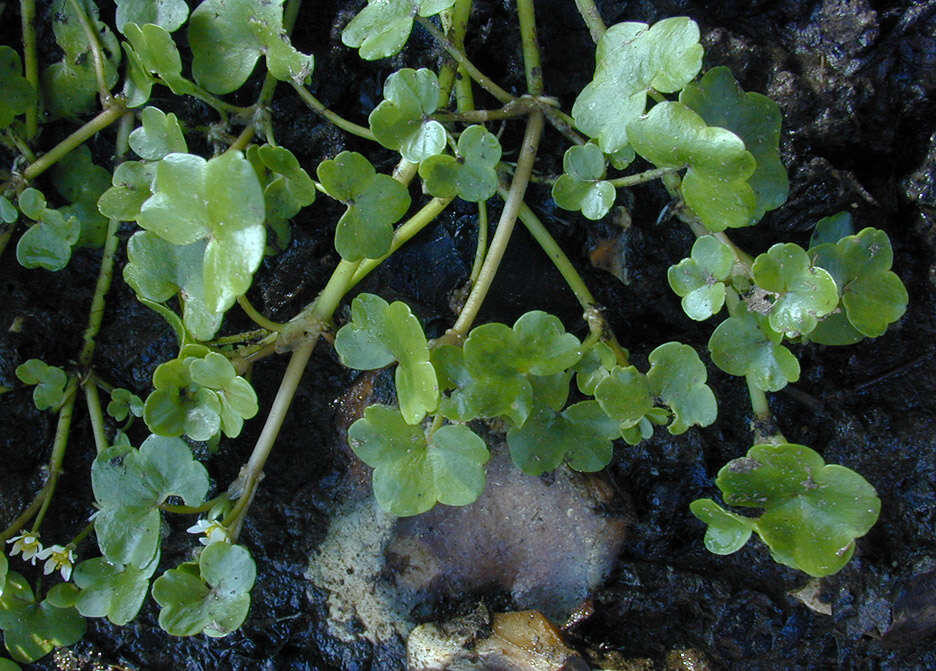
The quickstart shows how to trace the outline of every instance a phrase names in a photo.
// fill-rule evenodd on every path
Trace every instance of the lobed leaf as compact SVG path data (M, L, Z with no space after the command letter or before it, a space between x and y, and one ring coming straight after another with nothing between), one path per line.
M630 143L639 155L661 168L688 168L681 185L682 198L709 230L715 232L730 228L748 226L756 221L757 198L748 180L755 172L757 163L739 136L726 129L707 125L703 118L681 102L663 102L657 104L646 114L630 122L627 127Z
M644 23L624 22L610 27L599 40L596 51L596 67L593 79L576 98L572 111L576 126L590 137L595 138L604 153L615 154L625 149L630 141L629 123L645 112L647 92L652 89L664 92L675 92L692 80L700 70L703 49L699 42L699 27L687 17L673 17L658 22L651 27Z
M597 220L605 216L613 204L616 197L616 190L610 182L603 180L605 173L605 161L603 152L597 145L589 143L584 145L574 145L565 152L563 160L564 172L556 181L552 188L552 196L558 206L566 210L579 211L588 219Z
M368 0L368 4L345 27L342 32L342 42L347 46L359 49L359 56L365 60L375 60L388 57L400 51L407 40L412 29L413 19L417 15L424 17L432 16L452 6L456 0Z
M496 167L501 157L501 147L497 137L480 125L472 125L465 129L458 138L458 158L441 154L431 156L420 163L419 170L420 177L424 180L426 189L431 195L442 198L458 196L464 200L471 202L481 202L491 197L497 189L497 178Z
M781 343L782 335L773 329L764 317L744 310L741 314L728 318L717 327L710 338L708 346L712 360L720 369L732 375L746 376L755 387L764 391L778 391L791 382L799 380L800 368L797 358Z
M19 365L15 370L16 375L23 383L36 386L33 392L33 402L38 410L58 409L64 401L64 392L67 381L67 376L64 370L58 367L49 365L38 359L33 358Z
M160 553L157 551L151 561L142 568L112 562L103 557L98 557L81 562L74 568L73 581L81 590L75 605L79 613L86 617L107 617L109 621L118 626L126 624L135 618L146 596L149 586L149 581L159 562Z
M376 405L367 408L363 417L352 424L348 432L349 443L357 456L374 469L373 486L376 499L381 508L397 516L411 516L427 511L439 502L449 505L467 505L477 499L485 487L484 465L490 457L485 442L464 425L446 425L434 432L428 440L422 428L407 424L397 409Z
M140 25L149 24L157 25L169 32L173 32L183 25L188 17L189 11L188 6L184 0L116 0L117 6L115 20L117 29L123 33L126 23L132 23Z
M700 81L688 84L680 94L679 101L698 113L708 125L724 128L739 136L756 161L756 170L747 180L757 198L753 218L758 221L765 212L775 209L786 201L789 190L787 174L779 155L779 140L782 115L776 103L766 96L752 92L743 92L728 67L721 66L709 70Z
M794 243L778 243L756 258L752 268L755 283L761 288L775 295L775 299L769 310L768 317L771 328L790 337L811 332L817 325L818 319L830 313L838 303L838 290L836 282L828 272L812 264L806 252Z
M733 460L720 469L716 482L727 504L764 509L763 515L753 520L753 528L770 548L774 560L819 578L835 573L846 564L854 552L855 539L866 534L876 521L880 510L880 502L873 487L857 473L841 465L827 465L819 454L803 445L785 443L778 445L754 445L745 457Z
M23 75L22 63L19 54L11 47L4 45L0 45L0 90L4 91L0 101L0 129L4 129L11 125L16 116L24 113L36 104L37 95L35 89Z
M86 629L85 621L73 607L60 607L53 604L54 599L47 598L41 602L37 601L27 580L19 573L11 571L6 576L5 588L0 596L0 627L3 631L4 645L12 658L22 663L31 663L51 652L54 648L72 645L82 638Z
M418 70L404 68L389 75L384 86L384 99L368 116L370 128L379 142L387 148L399 151L403 158L413 163L418 163L443 151L446 145L446 131L439 122L428 118L436 109L439 103L440 89L436 74L425 67Z
M717 405L713 392L705 383L707 376L705 367L694 350L690 346L675 342L668 342L654 349L649 356L651 367L646 376L652 393L660 398L673 412L673 420L667 427L670 433L676 435L683 433L692 425L707 426L713 423L717 414Z
M411 200L407 189L401 184L387 175L378 174L368 160L359 153L346 151L339 154L335 159L323 161L317 168L318 178L329 195L347 205L347 209L338 222L335 235L335 248L344 260L354 261L364 258L379 258L389 251L393 234L392 224L399 220L409 208Z
M668 269L667 278L672 290L682 298L682 306L685 313L694 320L701 321L706 319L720 311L725 301L725 286L724 281L728 279L735 261L735 256L729 247L713 236L701 236L693 245L690 256Z

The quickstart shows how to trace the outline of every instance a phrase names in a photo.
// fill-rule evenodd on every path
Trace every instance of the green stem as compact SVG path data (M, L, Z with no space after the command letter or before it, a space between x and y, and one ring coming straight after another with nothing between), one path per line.
M354 135L376 142L376 138L369 128L364 127L347 120L331 111L314 96L304 87L293 82L292 85L294 89L307 106L315 112L334 125Z
M228 493L223 493L197 506L174 505L163 503L158 507L162 510L174 514L183 514L187 515L198 514L211 510L218 502L228 497Z
M101 101L108 105L111 98L110 92L107 86L102 55L99 41L96 34L86 13L77 0L69 0L69 3L78 20L85 35L91 53Z
M760 422L765 423L771 421L771 415L767 399L766 393L754 385L750 377L746 376L746 381L750 400L754 416Z
M89 522L72 540L69 545L75 548L93 531L94 526L93 522Z
M417 21L430 33L468 74L471 78L498 100L505 104L513 100L513 96L499 86L491 79L482 73L467 57L464 52L451 43L429 19L417 17Z
M752 269L754 261L754 257L749 254L735 244L727 235L724 231L715 233L710 232L694 215L690 217L679 216L686 223L697 237L701 237L707 235L712 235L718 239L732 250L738 261L746 268L748 276L752 274Z
M680 168L655 168L638 173L609 180L607 181L616 188L621 188L633 186L660 178L667 174L677 171Z
M43 490L43 499L33 524L32 532L38 534L56 488L57 482L62 472L62 465L67 446L69 434L76 399L77 383L77 378L72 375L65 390L65 400L59 412L55 436L49 466L49 479Z
M376 259L365 259L360 262L351 280L349 288L359 283L365 277L415 235L425 228L431 222L452 202L453 198L434 198L394 231L390 249L386 255Z
M473 287L457 320L448 333L449 337L458 340L464 337L470 328L489 290L504 254L515 224L531 174L544 124L544 118L542 112L536 111L529 116L515 172L498 224L477 280Z
M89 312L89 323L83 334L83 346L79 356L79 365L84 372L91 367L95 345L95 339L100 329L105 310L105 300L112 282L116 251L119 244L117 233L120 223L118 219L112 218L108 223L104 247L97 281Z
M36 104L29 107L25 113L25 132L27 140L32 140L38 132L38 121L41 102L41 92L39 76L36 33L34 24L36 12L35 0L20 0L20 8L22 29L24 60L24 75L37 93Z
M0 547L10 538L18 533L36 514L45 499L49 489L49 482L47 482L29 505L0 535Z
M121 118L125 110L124 104L115 99L111 106L106 108L95 117L62 141L27 167L22 174L26 180L33 180L78 146L82 144L95 134Z
M575 0L576 6L590 32L593 41L597 44L606 31L606 27L598 10L593 0Z
M245 295L241 295L236 298L238 304L248 316L253 321L262 328L272 332L281 331L284 327L284 325L273 321L267 318L262 314L253 306Z
M85 398L93 433L97 453L99 454L110 445L105 431L103 413L97 386L93 378L85 380L83 384L85 393Z
M302 338L292 354L262 430L248 461L228 490L238 501L224 521L229 529L232 541L236 541L262 475L263 468L276 440L308 361L326 324L330 321L341 300L347 292L359 263L342 260L333 273L326 286L313 303L295 320L287 326L298 324L301 329Z
M469 285L473 286L477 282L487 251L489 228L487 201L480 201L478 204L478 221L476 251L469 279Z
M455 5L441 15L449 39L459 50L464 51L464 39L467 32L467 26L473 4L472 0L456 0ZM439 72L440 96L439 107L447 107L453 85L456 90L456 99L465 94L465 83L467 83L467 95L471 97L470 80L465 82L468 73L460 72L461 78L455 75L461 68L453 61L446 61Z
M537 42L537 35L534 6L533 0L517 0L517 12L520 31L523 59L528 93L533 96L541 96L544 91L540 53Z

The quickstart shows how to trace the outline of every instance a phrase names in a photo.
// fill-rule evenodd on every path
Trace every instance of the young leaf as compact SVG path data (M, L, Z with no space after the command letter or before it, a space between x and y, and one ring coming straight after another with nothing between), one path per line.
M256 174L249 162L237 151L230 151L207 161L200 156L178 153L169 154L158 162L153 194L143 204L137 219L139 225L173 244L183 246L207 238L202 269L205 299L208 309L216 313L223 313L250 287L253 274L263 257L265 238L263 193Z
M395 408L373 405L366 408L364 417L351 424L348 433L349 443L357 456L374 469L373 486L376 499L381 508L397 516L411 516L427 511L439 502L449 505L466 505L473 502L483 491L485 484L484 465L490 457L485 443L465 425L446 425L434 432L428 442L422 427L409 425Z
M112 186L102 193L97 202L98 211L105 217L118 219L122 221L135 221L144 202L152 195L151 186L155 178L156 163L137 161L125 161L116 167L111 180Z
M335 248L344 260L354 261L364 258L379 258L389 251L393 234L392 225L404 215L410 206L410 197L406 188L388 175L377 174L370 162L360 153L344 151L332 160L323 161L317 168L318 178L329 195L347 205L347 209L338 222L335 235Z
M61 159L51 170L52 181L58 191L70 204L61 207L57 210L67 219L74 218L80 226L80 233L75 245L82 245L98 247L103 245L107 227L107 220L98 212L97 205L98 200L111 183L111 175L108 170L93 163L88 145L81 145Z
M732 554L737 551L747 543L755 526L755 522L750 519L725 510L710 499L696 499L690 505L690 509L694 516L708 525L704 539L705 546L712 553L722 555Z
M16 116L24 113L36 103L36 92L30 83L23 75L22 63L19 54L9 46L0 45L0 90L4 91L0 101L0 129L8 128Z
M600 470L610 463L613 449L611 441L620 435L619 424L607 416L596 401L584 401L573 405L560 412L543 405L538 405L530 414L522 426L511 428L506 435L512 461L527 474L537 476L556 469L565 459L574 470L592 472Z
M19 213L15 206L4 196L0 196L0 223L7 224L11 224L17 221Z
M712 360L720 369L732 375L745 376L759 389L766 391L778 391L791 382L799 380L800 368L797 358L781 342L783 335L772 329L765 317L746 311L741 314L728 318L717 327L710 338L708 346Z
M91 467L92 486L100 511L94 516L94 527L100 549L107 559L116 564L128 564L143 569L152 561L159 547L160 512L157 507L170 496L181 496L187 505L198 505L203 501L209 486L208 476L203 466L193 459L190 448L180 439L150 435L138 450L130 446L112 446L99 453Z
M427 17L434 15L452 6L456 0L368 0L368 5L360 11L342 31L342 42L347 46L359 49L359 56L365 60L375 60L387 57L398 52L406 42L412 29L413 20L416 15Z
M141 113L142 125L131 132L129 139L130 148L140 157L147 160L157 161L172 153L186 153L187 145L180 125L176 116L172 113L166 114L157 108L149 106L143 109Z
M61 368L48 365L38 359L33 358L19 365L15 370L16 376L24 383L30 385L37 385L33 391L33 402L37 409L42 410L59 408L64 401L64 391L67 381L67 375Z
M845 237L856 233L853 222L852 215L848 212L844 211L820 219L816 224L809 242L809 250L811 254L813 249L824 243L835 243Z
M763 515L753 521L753 528L770 548L773 559L815 577L830 575L840 570L850 560L855 548L855 539L866 534L876 521L880 510L880 501L873 487L857 473L841 465L827 465L819 454L803 445L785 443L778 445L756 445L749 450L746 457L733 460L719 470L716 482L727 504L731 505L764 509Z
M136 82L143 90L142 100L148 98L152 82L146 79L150 73L154 73L177 95L191 94L197 91L195 86L181 75L182 67L180 54L170 33L163 27L149 23L141 25L134 23L125 23L123 31L131 45L123 45L131 62L131 75L137 69Z
M161 607L159 618L160 627L173 636L188 636L203 633L210 637L223 637L240 627L246 617L250 604L250 590L256 578L256 566L248 551L242 546L220 542L208 545L201 553L197 564L187 563L165 572L153 584L153 597Z
M209 91L218 94L228 93L240 88L248 78L261 54L266 54L268 69L273 76L282 81L304 82L311 74L314 58L300 53L293 48L283 27L283 0L269 0L263 3L252 0L205 0L193 11L189 21L188 35L193 54L192 70L195 81Z
M144 568L114 563L103 557L98 557L82 562L75 567L73 578L75 583L81 590L75 605L79 613L86 617L106 617L114 624L121 626L131 621L137 614L146 596L149 586L149 581L159 562L160 553L156 552L152 560Z
M608 375L594 389L595 399L606 414L625 428L632 428L654 407L648 378L632 366L625 367L615 366Z
M255 167L263 185L267 223L288 220L294 216L304 207L314 202L317 193L315 183L290 151L283 147L264 145L260 147L252 146L248 151L247 157Z
M729 247L713 236L701 236L693 245L690 257L669 268L667 275L668 282L675 293L681 297L683 310L691 318L698 321L704 320L720 311L725 301L725 281L729 278L736 257Z
M818 319L831 312L838 304L838 286L828 272L812 264L806 252L794 243L778 243L756 258L752 269L755 283L762 289L775 294L776 298L770 308L768 317L771 328L790 337L811 332L816 326Z
M576 383L580 392L584 394L594 396L596 387L609 376L616 363L616 358L614 352L606 343L600 341L589 349L572 369L576 375Z
M111 399L106 408L106 412L118 422L122 422L131 414L136 417L142 417L143 413L143 403L140 398L126 389L120 388L116 388L111 391Z
M414 163L418 163L443 151L446 145L446 131L439 122L428 118L436 109L439 103L440 88L436 74L425 67L418 70L404 68L389 75L384 86L384 100L371 112L368 119L371 130L382 145L390 149L398 150L404 159Z
M435 371L430 361L428 345L420 323L406 304L397 301L389 305L380 297L370 294L359 294L352 302L352 321L342 327L335 336L335 348L345 366L365 370L378 369L398 360L395 379L401 414L409 424L418 424L427 413L436 409L439 401L439 388Z
M495 168L501 157L501 146L496 136L480 125L472 125L465 129L458 138L458 158L443 154L431 156L420 163L419 174L425 183L426 189L431 195L442 198L458 196L464 200L471 202L481 202L491 197L497 189L497 174Z
M560 320L556 317L541 311L530 311L518 318L512 328L503 324L493 323L485 324L472 330L465 342L464 349L465 361L471 371L487 369L493 374L510 374L515 373L545 376L564 371L574 365L582 356L580 341L573 335L566 332Z
M834 244L826 243L808 250L813 264L828 271L834 279L841 293L841 302L849 323L863 336L876 337L882 335L890 324L896 321L904 314L908 301L907 291L900 279L891 269L893 254L889 238L885 232L871 228L866 228L856 235L848 235Z
M759 220L765 212L775 209L785 203L789 190L789 185L786 170L780 159L778 148L782 116L778 106L769 97L753 92L743 92L728 67L720 66L708 71L700 81L688 84L680 94L679 101L698 113L709 126L716 126L730 130L743 140L746 148L755 158L758 165L748 181L756 196L755 220Z
M138 231L128 240L127 251L128 261L124 268L123 277L140 299L160 303L167 301L176 294L180 294L183 311L183 322L186 330L197 340L206 341L212 338L220 326L223 315L209 308L205 295L203 276L203 260L207 244L203 239L186 246L172 245L150 231Z
M713 392L705 383L707 376L705 367L694 350L690 346L675 342L668 342L654 349L649 356L651 367L646 376L654 396L659 396L672 411L674 416L672 423L667 427L670 433L676 435L683 433L692 425L707 426L715 421L717 413L717 405Z
M699 42L699 30L695 22L685 17L663 19L649 28L647 24L634 22L619 23L609 28L597 43L595 77L577 97L572 110L576 126L590 137L596 138L602 151L607 154L616 154L628 145L630 132L628 125L645 111L647 92L651 88L663 92L676 92L692 80L700 70L703 50Z
M81 639L85 632L85 621L73 607L62 608L53 604L48 598L38 603L27 580L19 573L11 571L6 578L5 588L0 596L0 628L3 632L5 646L11 657L20 662L31 663L51 652L54 648L71 645Z
M92 111L96 104L98 84L91 48L81 20L70 0L54 0L49 9L56 41L64 53L62 59L43 70L41 79L46 110L52 117L74 117ZM109 89L117 83L117 67L120 63L121 51L118 41L108 26L99 20L99 11L96 3L91 0L77 0L78 5L90 22L101 48L101 61L105 87Z
M36 188L28 187L19 196L18 203L20 211L28 217L38 222L26 230L17 243L16 254L18 262L25 268L42 268L54 272L63 269L68 263L71 257L72 247L77 244L81 233L81 224L75 216L47 207L44 196Z
M612 184L603 180L605 173L605 156L596 144L589 143L584 145L574 145L565 152L563 159L564 174L557 179L552 188L552 196L558 206L566 210L579 211L588 219L597 220L605 216L613 204L616 197L616 190Z
M745 147L743 140L734 133L726 129L707 125L703 118L684 104L677 102L663 102L654 106L649 113L632 121L627 128L630 143L639 155L661 168L688 168L681 184L682 198L710 231L717 232L729 227L741 227L750 225L756 221L757 198L748 180L754 174L757 164L755 158Z
M123 33L125 25L132 22L139 25L154 24L159 26L171 33L183 25L188 17L189 9L184 0L116 0L117 7L115 21L117 29Z

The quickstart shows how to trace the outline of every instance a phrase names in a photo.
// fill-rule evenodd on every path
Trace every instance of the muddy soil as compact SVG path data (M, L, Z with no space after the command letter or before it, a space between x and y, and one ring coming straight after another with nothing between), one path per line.
M755 254L783 239L805 244L818 217L850 210L858 226L887 230L894 247L894 268L908 288L911 303L904 318L879 339L844 348L798 346L802 380L769 400L785 436L865 475L882 497L882 516L844 570L816 585L809 606L790 594L808 584L803 575L772 562L764 547L754 542L728 558L711 555L702 547L703 526L687 510L691 499L715 494L713 479L719 467L750 447L750 412L742 383L709 365L710 382L719 398L719 422L674 439L661 431L639 447L620 446L605 478L619 498L608 506L612 514L625 506L631 524L608 577L566 631L568 641L596 668L661 667L672 650L692 649L713 669L933 669L936 601L936 257L936 0L598 1L605 23L689 15L701 25L708 66L728 64L745 89L764 92L778 102L784 114L782 153L792 181L788 204L732 238ZM330 633L327 594L306 580L309 561L326 537L338 503L359 490L362 472L344 445L342 429L361 410L355 399L360 377L342 368L328 346L317 349L275 450L242 537L259 565L250 616L241 630L221 640L168 638L158 627L156 606L150 600L133 624L120 628L92 619L85 640L26 669L91 668L94 660L133 669L397 670L405 667L402 638L376 643L363 632L349 642ZM656 223L667 196L657 187L641 187L617 200L628 207L629 227L587 221L553 206L546 187L533 186L527 197L585 277L639 367L657 344L676 338L703 352L713 325L690 322L665 283L666 268L687 254L692 235L674 222ZM81 249L61 273L21 269L9 248L0 271L0 384L15 389L0 396L0 515L10 521L40 487L55 425L49 414L37 412L12 370L31 356L64 366L77 356L100 253ZM395 68L438 64L441 54L429 36L417 29L402 56L367 64L340 43L340 28L364 2L305 2L292 41L317 59L312 89L325 105L361 122L380 98L381 82ZM450 294L465 282L474 248L471 207L457 206L360 287L410 304L433 336L451 323ZM288 319L315 296L336 261L329 237L339 211L322 199L295 219L290 247L264 262L249 297L273 319ZM146 394L154 365L175 355L173 338L161 319L138 304L127 286L118 278L109 297L94 367L109 382ZM481 319L510 322L529 309L548 309L580 334L584 326L575 302L545 258L521 232L517 233ZM568 109L593 72L592 45L587 31L568 0L539 1L537 7L546 89ZM477 0L467 47L477 65L513 93L523 93L523 74L512 1ZM342 150L365 147L319 121L283 86L271 111L279 139L309 168ZM67 539L91 511L88 473L94 445L86 418L78 411L63 478L44 532ZM235 477L261 427L257 419L205 463L220 488ZM499 609L514 608L509 590L478 591L417 608L410 616L421 621L447 617L482 600ZM264 409L269 407L286 362L274 357L257 365L252 376ZM545 174L558 172L567 143L552 130L543 139L537 168ZM162 554L167 569L188 552L181 518ZM18 44L16 9L8 2L3 17L5 44ZM194 105L173 111L195 121L207 114ZM231 311L230 331L250 327L236 309ZM108 156L110 138L91 142L96 155ZM376 153L378 170L392 167L393 155ZM502 142L516 147L517 129L507 126ZM378 399L386 380L372 380ZM604 252L613 240L610 268ZM64 122L48 133L67 133Z

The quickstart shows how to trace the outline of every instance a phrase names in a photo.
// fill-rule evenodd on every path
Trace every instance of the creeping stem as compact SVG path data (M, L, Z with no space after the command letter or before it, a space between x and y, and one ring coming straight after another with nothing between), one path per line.
M347 120L330 110L314 96L304 87L292 81L293 88L308 107L334 125L352 134L369 140L376 141L376 138L370 130L370 129Z
M91 54L98 86L100 99L106 103L111 97L106 81L103 58L100 45L95 31L88 16L77 0L69 0L69 4L77 17L86 38Z
M39 77L36 34L34 22L36 13L35 0L20 0L20 6L24 59L24 71L25 77L37 94L36 104L29 107L25 114L25 134L27 140L32 140L38 132L38 126L39 108L41 104L41 91L39 83Z
M32 531L38 533L53 496L60 475L68 441L70 428L74 410L78 379L72 375L64 392L65 399L59 412L54 441L49 466L49 480L41 492L42 502L33 524Z
M593 0L575 0L576 6L585 23L588 28L593 41L597 43L606 31L606 27L598 10Z

